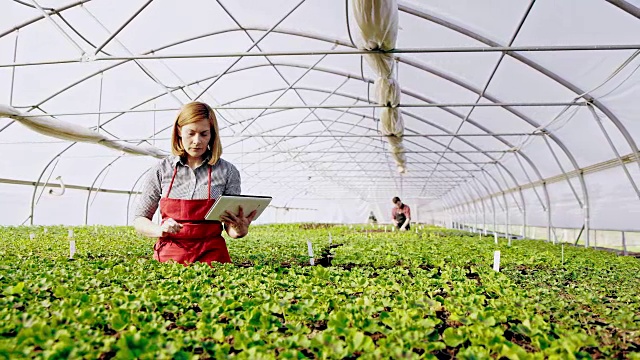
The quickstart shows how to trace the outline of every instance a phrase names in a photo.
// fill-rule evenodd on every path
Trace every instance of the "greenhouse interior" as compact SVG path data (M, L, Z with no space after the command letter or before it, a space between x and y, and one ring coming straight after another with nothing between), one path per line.
M297 359L490 359L640 359L640 0L269 0L141 0L116 2L103 0L1 0L0 5L0 152L0 358ZM238 201L222 215L210 215L223 200Z

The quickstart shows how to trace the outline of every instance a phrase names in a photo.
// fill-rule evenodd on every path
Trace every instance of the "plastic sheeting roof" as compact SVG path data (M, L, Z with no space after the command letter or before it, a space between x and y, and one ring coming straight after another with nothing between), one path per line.
M4 0L0 5L0 103L27 113L52 117L93 129L114 140L169 149L170 127L181 105L197 98L218 107L225 159L241 169L244 193L273 195L275 209L263 221L317 221L364 222L371 209L386 220L393 196L401 196L423 222L472 214L518 224L561 227L640 230L640 167L637 144L640 139L640 56L640 1L588 0L398 1L399 28L395 52L397 80L402 90L400 109L404 120L406 175L398 173L379 125L380 108L371 94L376 76L350 39L359 44L351 1L328 0L190 0L82 1ZM74 143L41 135L7 118L0 118L0 214L3 224L91 223L124 224L141 176L158 160L151 157L126 155L96 144ZM61 180L67 187L64 195L55 187Z

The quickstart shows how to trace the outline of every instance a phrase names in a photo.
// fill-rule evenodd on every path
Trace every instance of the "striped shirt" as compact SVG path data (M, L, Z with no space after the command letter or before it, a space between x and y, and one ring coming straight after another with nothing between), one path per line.
M142 190L137 202L137 206L133 215L133 219L140 217L152 218L158 207L161 198L166 196L176 166L177 173L168 198L185 200L198 199L207 199L208 179L208 168L211 167L211 198L215 199L222 195L239 195L241 191L241 184L240 173L234 165L222 159L214 165L209 165L206 160L197 169L192 169L178 156L171 156L162 160L148 172L142 185Z

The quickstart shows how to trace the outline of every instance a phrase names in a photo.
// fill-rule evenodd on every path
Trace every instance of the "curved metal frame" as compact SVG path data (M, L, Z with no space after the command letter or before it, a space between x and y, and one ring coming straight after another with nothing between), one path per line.
M492 47L500 47L500 45L491 41L468 29L450 22L443 18L415 9L406 6L400 5L400 11L419 17L458 32L481 42ZM572 83L522 55L517 53L507 52L506 54L555 81L577 94L581 94L584 92ZM636 159L640 167L640 158L637 157L638 149L635 142L619 119L605 106L597 100L586 94L583 98L585 99L603 112L620 132L628 143L630 147L636 155ZM574 169L579 169L571 153L553 134L549 134L550 138L560 147L574 167ZM637 9L623 1L609 1L614 5L636 17L638 17ZM579 177L582 189L585 208L586 219L588 219L588 192L583 177ZM1 37L39 20L45 18L46 14L36 18L0 35ZM87 1L81 1L52 11L51 13L58 13L75 6L80 5ZM515 115L527 122L533 125L531 121L517 112L507 106L503 107L510 111ZM301 33L294 34L291 32L286 32L290 35L295 35L318 39L318 36L311 37ZM64 91L64 89L40 103L40 105ZM534 163L530 161L530 164L541 180ZM229 30L227 31L251 30L247 28ZM505 168L516 184L517 182L511 173ZM351 44L345 43L339 44L351 48ZM397 58L397 61L404 63L403 59ZM33 221L33 205L32 207L31 221ZM523 153L520 154L529 162ZM545 196L548 198L545 185ZM98 72L104 72L106 69L102 69ZM495 101L486 96L484 96L491 101ZM42 170L44 172L50 163ZM211 35L205 35L197 38L200 38ZM452 81L450 79L443 77L446 80ZM278 30L273 32L284 32ZM178 42L183 43L190 40ZM163 48L172 46L171 44ZM422 70L428 71L424 67ZM335 39L333 42L338 43Z
M428 122L426 123L444 132L448 132L447 130L440 127L434 124ZM335 93L344 96L350 97L355 99L359 99L360 98L349 95L339 93ZM471 143L467 141L465 141L468 145L478 149L478 150L482 150ZM308 90L321 91L329 93L329 91L321 90L318 89L304 88ZM118 115L103 123L103 125L104 125L118 117L120 115ZM408 113L409 112L404 112L406 115L415 117L420 120L422 120L421 119L412 114ZM339 73L337 75L347 76L350 77L357 78L356 76L349 74L350 75L346 75ZM255 95L249 95L251 96L245 96L240 99L244 100L247 99ZM359 116L363 116L364 115L354 113L353 115ZM245 70L244 68L242 69L238 69L235 71L241 71ZM256 94L255 96L259 95L264 94L264 92ZM532 167L536 168L535 167L535 164L531 163ZM254 66L250 67L247 68L247 69L256 67ZM513 179L513 174L512 176L510 172L509 174ZM313 70L320 71L319 69L315 69ZM492 161L495 161L495 159L491 158ZM322 69L320 70L324 71L328 70ZM174 89L176 90L172 90L172 91L176 91L179 89ZM232 101L228 103L232 103L236 101ZM524 155L522 156L526 158L526 155L522 154ZM412 95L418 96L420 96L416 94ZM371 79L367 81L371 82ZM159 95L162 96L166 94L164 94ZM444 145L440 144L438 145L442 146ZM508 168L504 170L508 171ZM328 109L331 110L336 110L334 109ZM267 65L262 65L265 66Z
M127 203L126 216L126 224L128 227L129 223L129 216L130 218L129 212L131 196L133 192L133 191L138 183L150 170L151 169L148 169L142 173L136 180L132 186L130 191L128 195Z

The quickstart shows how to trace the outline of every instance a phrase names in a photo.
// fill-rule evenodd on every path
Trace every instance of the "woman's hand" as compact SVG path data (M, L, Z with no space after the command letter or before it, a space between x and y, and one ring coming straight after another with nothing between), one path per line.
M183 227L184 226L171 218L168 218L162 223L160 227L162 231L162 235L160 236L163 236L167 234L177 234Z
M241 205L239 208L239 213L235 215L226 210L222 216L221 214L220 218L225 225L227 233L233 238L241 238L247 235L249 226L253 220L256 214L256 210L252 211L248 216L244 217L244 211Z

